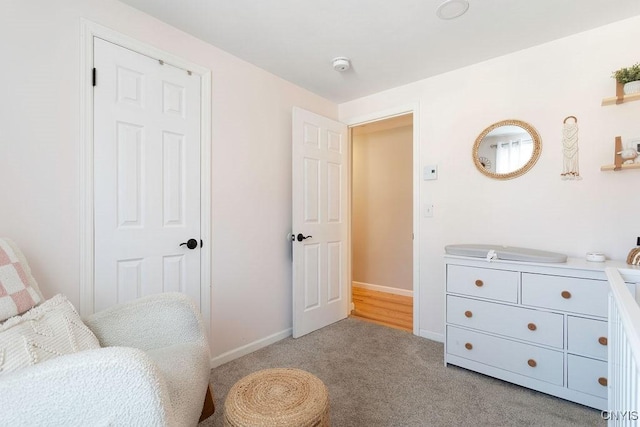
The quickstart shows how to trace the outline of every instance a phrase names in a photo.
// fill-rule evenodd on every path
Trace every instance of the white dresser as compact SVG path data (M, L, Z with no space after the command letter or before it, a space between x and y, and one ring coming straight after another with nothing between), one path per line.
M569 258L566 263L531 263L495 260L489 262L484 259L447 255L445 259L446 267L446 318L445 363L458 366L602 410L607 410L607 316L608 284L604 271L605 267L627 267L623 262L596 263ZM630 283L640 281L639 276L624 277ZM636 286L629 284L634 296Z

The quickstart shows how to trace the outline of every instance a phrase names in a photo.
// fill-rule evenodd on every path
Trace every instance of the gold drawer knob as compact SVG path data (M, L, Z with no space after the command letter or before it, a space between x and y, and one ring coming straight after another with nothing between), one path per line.
M607 378L603 377L599 377L601 378L598 378L598 383L601 385L606 387L608 384Z
M608 345L608 341L607 337L599 337L598 340L599 344L604 345L602 346L606 346Z
M538 328L537 327L534 323L529 323L527 326L529 330L534 331Z
M479 279L475 281L475 285L478 287L482 287L484 284L482 280Z
M468 318L471 318L473 315L471 311L465 311L464 315Z
M537 362L533 359L529 359L528 362L527 362L530 367L535 367L537 366Z
M473 346L471 343L465 343L465 348L468 350L472 350Z
M561 295L564 299L570 299L571 297L571 293L568 291L563 291L562 290Z

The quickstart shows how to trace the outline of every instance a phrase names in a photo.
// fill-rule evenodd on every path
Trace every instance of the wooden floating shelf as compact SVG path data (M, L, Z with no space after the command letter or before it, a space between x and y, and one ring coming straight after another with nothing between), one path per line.
M636 101L640 101L640 93L633 93L635 94L625 95L620 98L620 102L618 102L618 97L603 98L601 106L602 105L603 106L614 105L629 102Z
M619 153L622 151L622 140L620 136L616 136L615 139L614 160L614 164L601 166L600 171L616 171L628 169L640 169L640 163L623 164L623 159ZM636 93L625 95L623 89L623 84L616 82L616 96L614 97L603 99L602 106L615 105L627 102L640 101L640 93Z
M630 169L640 169L640 164L636 163L632 164L622 164L620 167L621 170ZM607 165L601 166L600 170L603 171L611 171L615 170L616 166L616 165L612 164L611 165Z
M607 98L603 99L602 104L600 105L604 106L621 104L626 102L639 101L640 99L640 93L636 93L625 95L623 88L623 84L616 82L616 97Z
M640 163L623 164L624 160L620 154L619 154L622 150L622 139L620 136L616 136L615 139L614 160L614 164L610 165L605 165L601 167L601 171L617 171L625 169L640 169Z

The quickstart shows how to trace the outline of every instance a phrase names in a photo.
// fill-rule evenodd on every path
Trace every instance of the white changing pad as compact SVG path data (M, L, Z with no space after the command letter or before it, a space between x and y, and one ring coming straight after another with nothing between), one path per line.
M567 256L563 254L552 252L526 248L487 244L456 244L445 246L445 252L451 255L466 256L470 257L487 258L489 251L494 251L496 259L526 262L555 263L563 263L567 261Z

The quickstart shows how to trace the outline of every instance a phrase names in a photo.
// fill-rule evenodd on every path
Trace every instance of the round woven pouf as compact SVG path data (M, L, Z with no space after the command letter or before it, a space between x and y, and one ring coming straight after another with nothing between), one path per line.
M227 395L224 405L224 425L231 427L256 427L287 426L296 427L329 426L329 405L328 390L322 381L315 376L303 370L290 368L262 369L243 378L234 384Z

